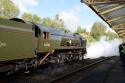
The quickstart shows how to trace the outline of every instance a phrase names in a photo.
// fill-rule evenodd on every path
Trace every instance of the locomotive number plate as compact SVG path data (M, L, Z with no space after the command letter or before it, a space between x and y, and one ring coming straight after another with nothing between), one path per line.
M3 47L7 46L5 45L7 44L1 41L0 42L0 48Z
M49 47L50 47L50 43L44 43L44 46Z

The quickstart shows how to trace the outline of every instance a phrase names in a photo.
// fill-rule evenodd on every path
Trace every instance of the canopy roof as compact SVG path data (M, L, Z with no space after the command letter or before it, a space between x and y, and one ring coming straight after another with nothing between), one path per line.
M82 0L80 1L86 4L99 16L113 29L117 32L120 37L125 38L125 0Z

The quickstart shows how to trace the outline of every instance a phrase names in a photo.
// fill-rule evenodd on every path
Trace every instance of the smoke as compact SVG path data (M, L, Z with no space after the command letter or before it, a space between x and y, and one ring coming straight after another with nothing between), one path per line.
M118 56L119 54L119 44L123 43L122 42L122 40L118 39L116 39L109 41L106 40L106 37L102 37L100 40L100 41L93 43L90 44L87 48L87 54L86 58L96 58L104 56L108 57L106 56Z

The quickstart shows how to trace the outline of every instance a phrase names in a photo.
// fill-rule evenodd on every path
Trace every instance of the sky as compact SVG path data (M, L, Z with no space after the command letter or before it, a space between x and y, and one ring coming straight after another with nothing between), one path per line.
M99 17L86 5L80 2L80 0L12 0L19 8L21 12L22 15L24 11L25 12L29 12L33 14L36 14L42 18L47 17L49 17L53 19L57 13L58 15L59 13L59 18L63 19L64 21L65 26L73 32L75 31L77 26L82 26L82 27L87 29L88 32L92 26L94 22L103 22L107 27L107 24Z

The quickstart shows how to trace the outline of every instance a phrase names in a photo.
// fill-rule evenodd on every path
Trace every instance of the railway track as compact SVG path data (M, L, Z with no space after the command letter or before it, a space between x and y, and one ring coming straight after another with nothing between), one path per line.
M90 60L92 59L85 61L85 63L84 64L80 62L79 65L74 63L68 64L62 67L52 67L52 68L50 67L46 69L45 67L45 69L41 69L41 68L30 72L30 73L25 74L21 73L13 74L12 75L1 78L0 83L72 83L76 82L80 79L85 78L87 78L87 75L90 75L91 71L92 73L95 67L95 69L102 64L101 63L103 64L101 65L106 64L111 61L116 59L118 58L113 57L115 58L111 57L108 58L104 57L105 58L101 57L103 58L94 59Z
M89 73L95 68L103 62L107 61L113 58L113 55L112 57L108 57L100 60L93 63L80 68L69 73L61 76L50 81L48 82L51 83L74 83L72 82L76 81L76 79L79 79L87 77L88 73Z

